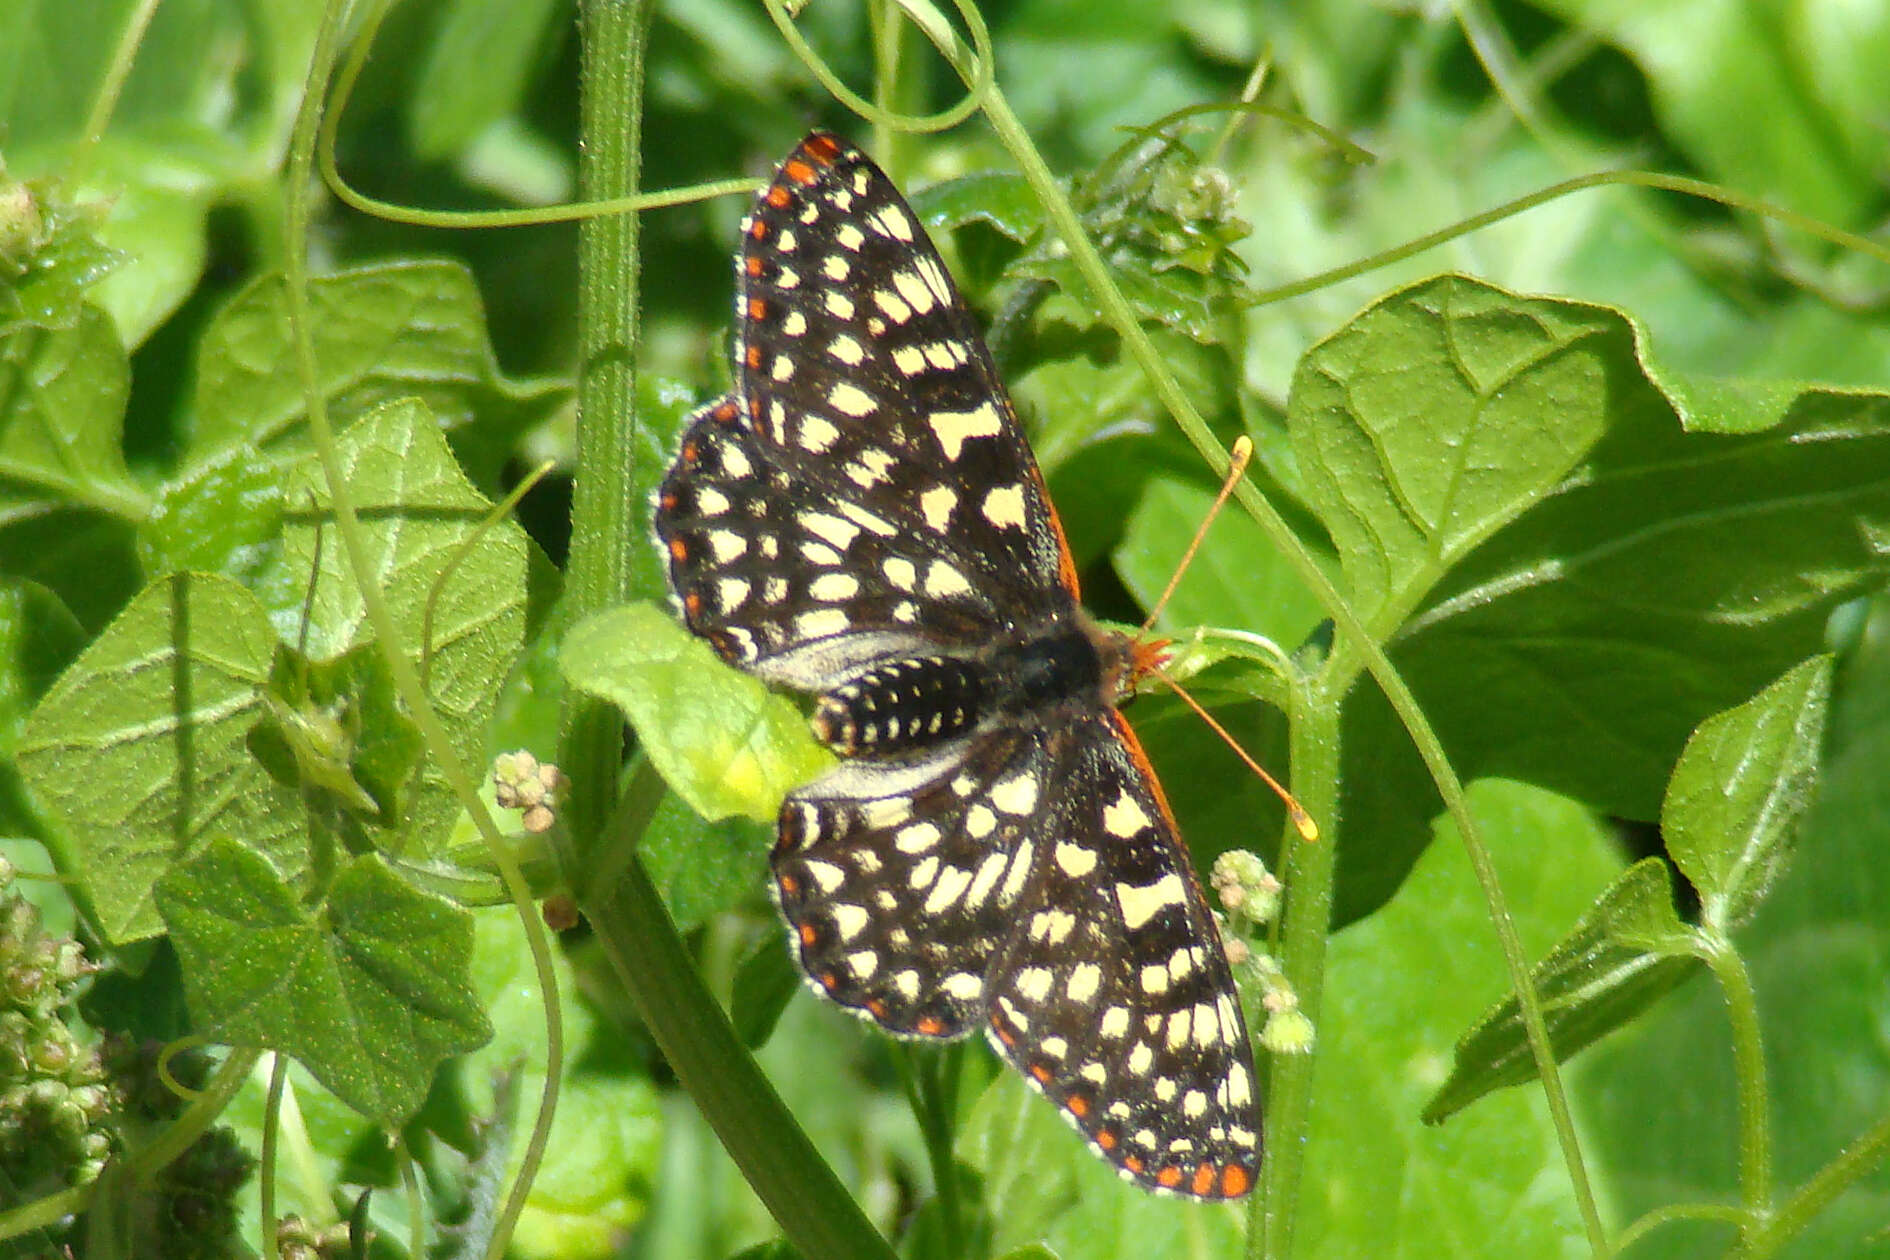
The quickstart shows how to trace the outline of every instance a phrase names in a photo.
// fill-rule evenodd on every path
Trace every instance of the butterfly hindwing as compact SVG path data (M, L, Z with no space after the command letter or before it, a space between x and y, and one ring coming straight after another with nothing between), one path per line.
M1042 731L1009 731L974 736L942 746L929 757L892 763L851 761L787 797L772 862L778 899L805 974L824 994L901 1035L949 1038L974 1030L983 1021L989 965L1009 934L1016 908L1034 868L1036 800L1051 768Z
M1259 1158L1251 1051L1244 1020L1213 919L1168 810L1126 721L1112 710L1080 720L1066 731L1053 818L1046 821L1037 870L1013 932L992 968L990 1039L1035 1087L1055 1101L1097 1150L1144 1182L1205 1197L1239 1195L1251 1186Z

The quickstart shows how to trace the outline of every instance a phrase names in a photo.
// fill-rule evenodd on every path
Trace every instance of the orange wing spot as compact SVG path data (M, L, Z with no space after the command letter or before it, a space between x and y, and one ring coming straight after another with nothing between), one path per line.
M798 158L791 158L783 165L782 172L786 177L803 186L812 185L818 177L814 168Z
M1098 1130L1094 1137L1095 1143L1105 1151L1113 1150L1117 1144L1118 1140L1115 1131L1106 1127Z
M915 1026L917 1031L923 1035L934 1036L941 1035L944 1031L944 1024L934 1016L927 1015L919 1018Z
M1227 1197L1238 1197L1244 1195L1251 1188L1252 1180L1249 1170L1239 1165L1231 1164L1221 1168L1221 1193Z
M1048 1085L1051 1079L1051 1072L1041 1064L1034 1064L1029 1069L1030 1075L1041 1084Z
M760 345L751 345L746 348L744 359L749 370L757 370L761 367L762 353Z
M1182 1169L1176 1165L1164 1166L1156 1176L1156 1180L1159 1185L1171 1189L1179 1185L1183 1178Z
M784 209L790 204L791 195L786 187L777 183L769 188L765 195L765 199L769 205L777 209Z
M717 405L713 414L718 421L727 422L733 421L738 415L738 409L733 402L724 401Z
M839 980L836 974L830 971L821 974L818 978L818 982L826 989L831 992L839 987Z
M766 317L767 305L764 299L757 297L751 297L747 303L747 314L750 319L758 321Z
M790 874L784 874L778 877L778 884L782 893L791 896L798 894L800 887L798 879Z
M700 451L697 443L693 439L684 441L679 453L681 460L688 465L693 465L699 461Z
M660 506L666 511L674 511L678 505L679 499L673 490L663 490L660 496Z
M688 548L686 542L680 538L672 538L669 543L669 552L674 561L680 563L688 560Z
M1001 1022L1001 1017L994 1012L990 1019L991 1026L1002 1043L1007 1047L1014 1047L1017 1042L1016 1035Z
M768 225L762 220L758 218L753 218L748 225L748 230L751 237L756 240L764 239L768 230Z
M839 145L832 136L825 134L818 134L807 137L800 150L816 161L825 164L831 164L840 154L841 150Z
M744 267L747 275L751 277L760 277L763 269L763 261L759 254L751 254L744 259Z
M810 947L816 944L818 937L818 932L812 924L804 923L798 927L798 935L802 944Z
M887 1008L884 1002L876 997L866 1002L866 1009L877 1019L883 1021L887 1018Z
M1089 1099L1083 1095L1078 1093L1070 1095L1065 1101L1065 1105L1070 1112L1079 1118L1085 1117L1089 1110Z
M1214 1188L1216 1179L1215 1174L1215 1165L1203 1161L1195 1170L1191 1187L1192 1192L1198 1196L1208 1195Z
M686 613L691 620L699 618L702 612L703 602L699 593L691 591L685 596L683 602Z
M1145 1165L1143 1160L1138 1156L1131 1154L1124 1157L1122 1165L1132 1173L1138 1175L1144 1171Z

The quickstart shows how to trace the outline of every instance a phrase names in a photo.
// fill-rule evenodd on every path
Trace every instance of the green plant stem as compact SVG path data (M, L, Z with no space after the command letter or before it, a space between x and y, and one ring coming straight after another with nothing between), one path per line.
M1699 954L1712 970L1724 996L1731 1030L1738 1090L1739 1146L1739 1175L1742 1201L1751 1222L1764 1222L1770 1219L1772 1155L1769 1126L1768 1094L1756 997L1744 961L1729 939L1708 927L1698 933L1702 946Z
M280 1110L289 1063L284 1055L276 1054L271 1067L264 1111L259 1162L259 1212L263 1237L263 1254L266 1260L276 1260L280 1253L276 1203L277 1146L280 1129Z
M1289 710L1289 763L1293 785L1302 805L1317 819L1329 820L1327 833L1317 842L1305 843L1288 827L1283 844L1284 883L1292 891L1281 926L1280 962L1309 1018L1320 1009L1336 870L1337 798L1341 744L1338 700L1294 685ZM1268 1070L1267 1136L1288 1135L1285 1141L1269 1140L1258 1193L1249 1207L1247 1254L1251 1257L1289 1256L1299 1184L1303 1176L1305 1143L1293 1138L1309 1131L1312 1108L1313 1054L1275 1055Z
M604 839L605 857L596 882L580 890L579 899L603 949L676 1076L799 1254L829 1260L891 1260L893 1253L868 1222L742 1046L722 1008L702 984L690 956L633 848L666 788L647 760L639 760Z
M115 110L143 39L157 8L158 0L139 0L128 14L118 42L107 65L84 126L80 141L68 170L68 176L75 185L84 178L84 171Z
M578 470L573 492L572 534L563 605L566 626L636 595L657 596L652 581L637 582L633 551L647 531L636 466L641 418L634 407L640 295L639 223L635 214L585 220L579 234L579 416L576 439ZM581 8L582 45L580 179L582 195L591 198L634 195L639 184L643 57L652 5L648 0L588 0ZM565 808L566 834L572 844L595 843L612 808L622 763L622 718L612 706L573 690L566 690L559 762L573 786ZM568 877L575 879L587 859L567 848L561 855Z
M1746 1238L1732 1253L1736 1260L1768 1260L1777 1255L1805 1229L1808 1224L1845 1190L1870 1173L1890 1152L1890 1116L1886 1116L1849 1146L1798 1191L1763 1225Z

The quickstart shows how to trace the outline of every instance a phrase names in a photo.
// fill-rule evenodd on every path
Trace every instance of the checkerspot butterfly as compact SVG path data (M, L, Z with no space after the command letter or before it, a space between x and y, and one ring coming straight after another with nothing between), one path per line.
M997 1050L1058 1106L1097 1152L1138 1183L1203 1198L1238 1197L1252 1187L1261 1151L1250 1044L1217 929L1154 773L1117 706L1158 653L1094 622L1079 608L1076 570L1031 451L977 329L925 233L889 179L860 152L829 134L812 134L785 160L743 224L737 270L734 390L691 417L658 499L655 522L685 621L727 660L767 681L816 695L813 729L844 761L783 801L771 863L777 900L805 975L818 992L902 1037L955 1038L982 1026Z

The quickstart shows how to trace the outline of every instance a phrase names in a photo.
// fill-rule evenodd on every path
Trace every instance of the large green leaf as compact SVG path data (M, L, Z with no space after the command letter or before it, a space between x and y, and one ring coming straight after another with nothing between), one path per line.
M297 790L278 783L246 753L245 738L262 711L262 693L278 638L255 597L227 578L179 573L150 586L87 648L38 704L18 742L19 765L33 796L54 819L73 848L60 855L60 867L80 880L108 939L123 944L164 930L151 900L153 882L212 835L232 835L273 858L283 877L295 881L307 868L304 810Z
M1652 819L1681 744L1703 718L1741 701L1822 646L1825 619L1836 605L1883 582L1890 563L1879 541L1890 529L1890 407L1877 395L1722 381L1711 409L1677 410L1641 359L1645 336L1626 319L1596 308L1515 297L1450 276L1389 297L1328 346L1308 356L1291 410L1310 499L1332 534L1368 625L1377 625L1462 776L1493 774L1540 783L1625 817ZM1348 699L1344 818L1373 844L1343 849L1342 921L1383 901L1424 842L1437 797L1377 690L1366 684ZM1505 346L1530 365L1534 328L1587 331L1497 392L1491 383Z
M217 838L158 882L155 899L181 959L193 1019L203 1035L235 1045L277 1050L294 1056L341 1099L384 1126L399 1126L424 1102L439 1061L485 1043L492 1031L468 978L473 929L468 913L403 883L373 854L356 859L338 874L320 907L305 907L264 857L231 839Z
M404 261L374 265L311 280L308 294L318 387L336 420L349 420L392 398L420 397L443 428L453 433L478 420L481 483L495 470L489 466L523 425L541 417L565 395L564 386L544 382L515 385L502 378L486 338L483 309L469 273L457 263ZM231 446L253 446L272 452L305 448L306 403L288 334L286 294L279 275L257 280L231 301L202 336L190 442L194 458L207 458Z

